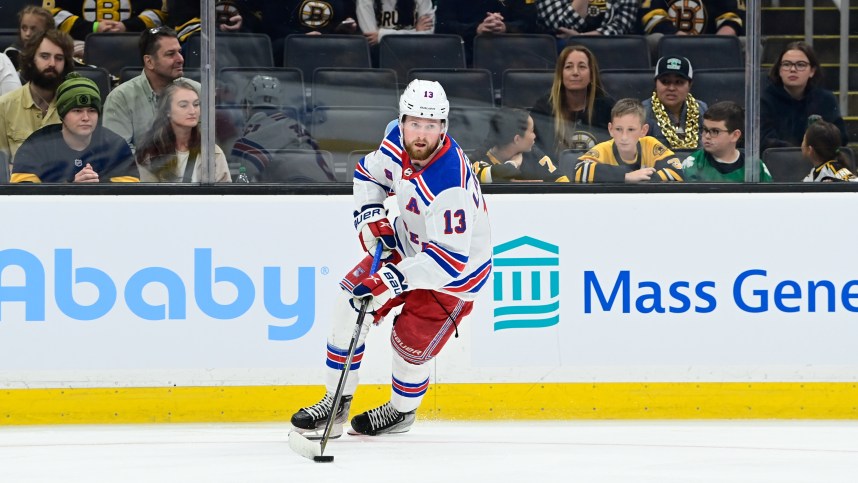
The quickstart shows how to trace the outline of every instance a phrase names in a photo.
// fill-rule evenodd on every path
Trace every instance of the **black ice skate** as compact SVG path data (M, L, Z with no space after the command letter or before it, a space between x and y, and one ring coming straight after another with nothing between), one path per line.
M333 403L333 395L330 393L326 393L320 402L308 407L300 409L291 418L291 423L296 431L303 435L308 439L313 440L321 439L323 435L328 417L331 411ZM339 407L333 422L329 438L337 438L342 435L343 425L347 420L351 402L353 397L349 395L342 395L340 402Z
M416 416L414 411L404 413L400 412L393 408L390 402L381 406L356 416L351 421L351 427L355 434L363 434L373 436L383 434L403 433L408 431L415 420Z

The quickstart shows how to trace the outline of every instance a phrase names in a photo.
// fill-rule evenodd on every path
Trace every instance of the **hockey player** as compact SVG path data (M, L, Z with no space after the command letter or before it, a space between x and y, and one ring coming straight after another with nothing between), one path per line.
M271 159L271 151L286 149L319 150L318 145L302 123L286 114L281 108L284 104L281 86L277 78L264 75L257 75L249 82L243 99L246 123L241 137L235 141L231 153L232 158L250 166L247 176L256 177L269 166ZM317 165L305 166L291 165L295 178L322 179L335 180L335 176L319 153Z
M645 122L645 113L642 103L636 99L627 98L617 101L611 112L612 120L608 127L613 139L597 145L580 157L575 169L575 181L583 183L604 182L634 183L652 181L683 181L683 173L680 161L675 157L673 152L653 137L647 136L648 126Z
M407 432L429 384L430 362L440 351L463 318L471 312L474 299L488 278L492 267L488 213L479 185L462 150L446 132L449 106L444 90L439 83L417 79L408 84L400 100L399 124L385 137L379 148L359 161L354 176L355 227L366 253L374 253L376 244L381 243L387 255L377 273L369 275L372 258L368 256L347 274L341 283L343 298L337 306L327 347L326 393L320 402L297 411L290 419L295 429L309 438L320 437L333 405L333 397L354 329L356 315L363 299L369 298L376 325L395 307L402 306L390 338L393 349L391 400L384 405L353 417L351 427L357 433L371 435ZM357 377L369 324L362 329L330 437L340 437L358 381ZM391 221L387 217L382 202L393 194L401 216Z

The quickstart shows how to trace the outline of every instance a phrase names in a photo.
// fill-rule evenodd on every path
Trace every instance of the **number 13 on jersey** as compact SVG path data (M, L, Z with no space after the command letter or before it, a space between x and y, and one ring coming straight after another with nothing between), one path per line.
M464 233L466 229L465 212L462 208L453 212L450 210L446 210L443 215L445 222L445 227L444 234L453 234L454 232L458 234Z

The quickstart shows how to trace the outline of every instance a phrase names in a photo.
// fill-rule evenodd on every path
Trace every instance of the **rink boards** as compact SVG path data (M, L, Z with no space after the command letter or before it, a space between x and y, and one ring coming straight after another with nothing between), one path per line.
M853 193L721 194L597 194L488 195L496 267L475 308L433 366L432 384L421 408L424 417L483 419L647 418L852 418L858 417L858 273L854 247L858 228L841 214L858 200ZM21 196L5 198L3 235L0 248L0 425L65 422L224 421L286 420L296 408L320 397L325 337L339 278L362 256L352 227L351 196ZM355 409L371 406L388 399L390 355L388 322L370 332Z

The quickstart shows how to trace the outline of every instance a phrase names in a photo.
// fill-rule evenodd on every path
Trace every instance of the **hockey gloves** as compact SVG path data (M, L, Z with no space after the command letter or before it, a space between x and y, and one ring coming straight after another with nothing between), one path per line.
M382 255L382 259L387 259L396 246L396 240L394 231L392 226L386 215L386 211L382 204L369 204L363 206L361 210L354 213L354 222L355 228L358 232L360 241L363 248L367 253L373 254L377 243L382 243L384 250Z
M370 297L369 310L376 311L390 299L403 293L407 288L404 275L392 264L386 264L374 274L362 280L360 284L356 285L352 291L353 296L360 301Z

